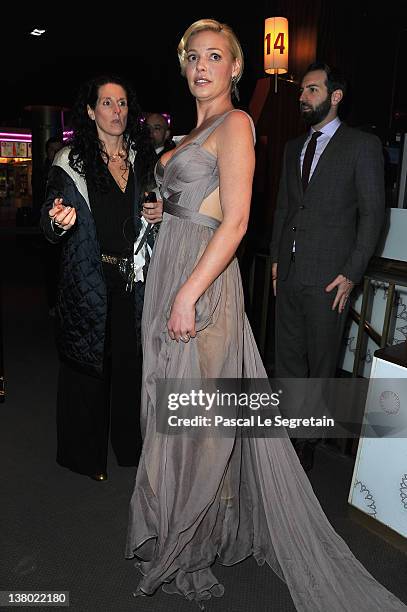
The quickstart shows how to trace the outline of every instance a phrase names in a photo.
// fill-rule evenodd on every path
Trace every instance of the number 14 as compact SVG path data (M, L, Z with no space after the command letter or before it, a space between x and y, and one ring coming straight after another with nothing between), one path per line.
M282 54L283 54L285 49L284 42L284 32L280 32L277 36L274 43L273 48L275 49L279 49L281 55ZM271 35L269 32L266 37L267 46L267 50L266 53L268 56L271 52Z

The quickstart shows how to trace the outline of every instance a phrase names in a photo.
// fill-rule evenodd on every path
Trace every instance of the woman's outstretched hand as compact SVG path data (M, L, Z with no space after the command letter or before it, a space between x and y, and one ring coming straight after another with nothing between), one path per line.
M55 226L64 230L68 230L75 224L76 220L76 212L75 208L68 206L63 205L63 197L54 199L53 207L49 211L49 216L53 221Z

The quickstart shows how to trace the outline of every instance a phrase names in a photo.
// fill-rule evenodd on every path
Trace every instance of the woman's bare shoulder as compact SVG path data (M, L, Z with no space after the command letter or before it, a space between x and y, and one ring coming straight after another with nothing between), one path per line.
M250 133L255 141L255 130L253 121L248 113L239 109L236 109L228 113L221 125L220 136L222 137L233 138L233 135L240 136L247 134L248 136Z

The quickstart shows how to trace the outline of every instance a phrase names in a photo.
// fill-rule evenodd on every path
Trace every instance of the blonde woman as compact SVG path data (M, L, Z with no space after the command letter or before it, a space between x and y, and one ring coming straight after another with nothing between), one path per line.
M164 204L164 215L147 278L143 318L143 376L142 411L143 449L131 503L126 557L136 557L142 576L135 595L151 595L161 584L167 593L177 593L203 607L203 600L223 595L224 589L211 570L216 560L229 566L253 555L260 565L265 561L287 583L297 610L312 612L378 610L406 610L405 606L371 577L332 528L321 509L288 437L276 438L241 437L237 435L207 435L203 426L184 436L160 432L160 411L166 408L158 405L156 383L161 379L178 379L267 378L244 309L241 282L235 252L247 228L255 157L253 124L249 116L233 107L231 96L243 71L243 56L238 40L228 26L206 18L190 25L177 48L182 70L197 106L197 126L173 150L164 154L156 169Z

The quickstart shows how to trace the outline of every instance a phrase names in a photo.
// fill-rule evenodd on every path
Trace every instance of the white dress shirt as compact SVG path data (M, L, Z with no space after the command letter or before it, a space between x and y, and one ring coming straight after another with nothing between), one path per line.
M340 119L337 117L318 130L322 134L317 138L316 148L311 167L310 172L310 180L315 169L322 154L329 142L332 137L335 133L339 127L341 123ZM304 144L301 153L300 161L301 165L301 174L305 152L307 146L310 140L312 135L316 130L313 128L311 128L309 135Z

